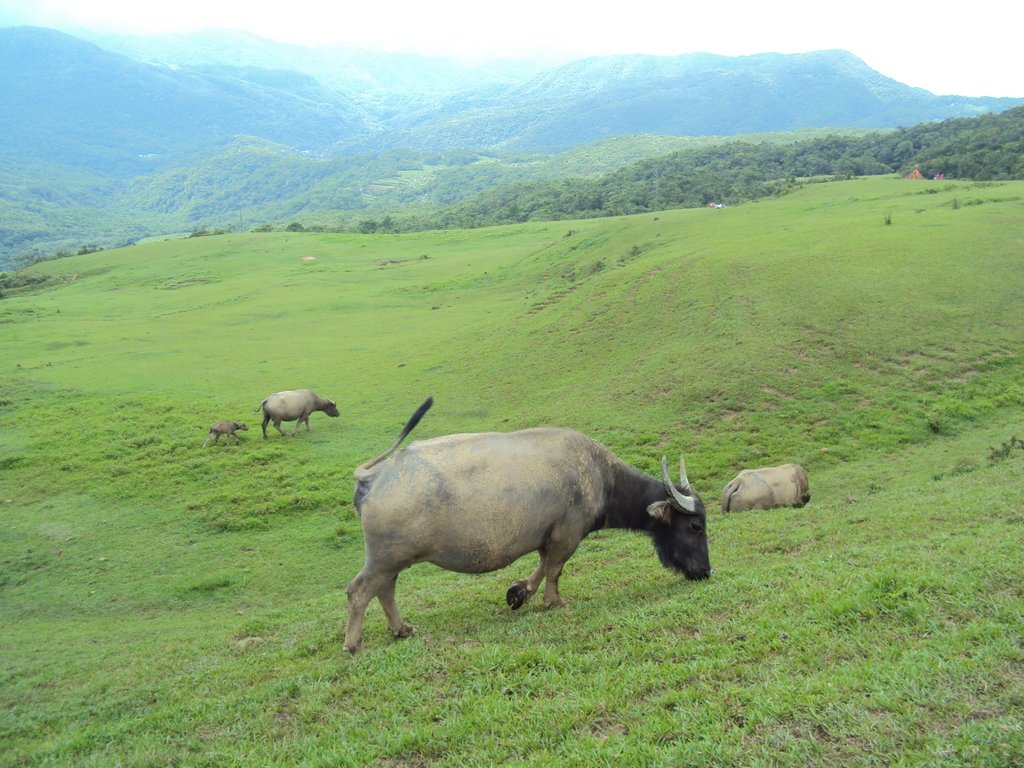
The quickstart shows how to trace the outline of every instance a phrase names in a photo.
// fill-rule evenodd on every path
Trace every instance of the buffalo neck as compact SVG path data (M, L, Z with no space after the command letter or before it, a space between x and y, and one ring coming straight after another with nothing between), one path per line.
M662 480L644 474L626 465L622 465L612 472L607 485L604 513L599 520L602 527L649 531L654 526L654 521L648 511L649 504L667 499Z

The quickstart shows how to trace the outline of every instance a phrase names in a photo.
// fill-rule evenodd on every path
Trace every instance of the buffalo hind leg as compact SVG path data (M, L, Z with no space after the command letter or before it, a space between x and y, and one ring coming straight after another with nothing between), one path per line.
M506 594L506 601L512 610L517 610L528 601L531 596L535 593L544 577L546 556L545 550L539 550L540 560L539 564L532 574L526 579L517 580L511 585Z
M403 620L394 600L394 596L397 579L397 573L390 581L386 583L377 596L385 614L390 631L397 638L404 638L412 636L415 632L414 627Z
M369 574L365 566L347 586L348 606L348 617L345 636L344 650L354 654L360 646L366 607L369 603L379 592L388 578Z
M398 637L405 637L412 634L413 628L402 620L394 601L394 593L397 577L397 573L383 573L369 572L365 566L347 586L348 601L348 619L345 636L344 650L354 654L360 647L366 608L374 597L378 597L384 610L390 630Z

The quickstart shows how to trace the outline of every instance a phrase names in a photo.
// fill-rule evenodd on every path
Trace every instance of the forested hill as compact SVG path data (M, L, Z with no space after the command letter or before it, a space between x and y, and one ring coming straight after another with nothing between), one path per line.
M801 133L731 139L668 140L664 137L626 137L554 156L509 156L391 152L330 161L314 160L259 141L241 142L197 168L172 171L128 186L92 191L82 176L65 176L62 188L51 185L52 198L31 216L18 215L18 205L28 208L33 190L6 185L13 193L0 201L0 210L6 211L4 236L10 241L30 242L44 214L51 232L65 232L67 246L49 254L21 255L9 246L8 264L69 254L96 243L82 234L107 228L110 232L181 231L190 225L196 234L207 231L202 223L222 221L225 228L344 230L394 232L615 215L718 203L733 204L786 192L813 176L815 180L910 171L916 166L929 177L941 174L950 179L998 180L1024 178L1024 107L974 118L960 118L895 130L854 135L822 134L810 139ZM88 219L70 208L69 199L89 193L94 212ZM9 166L6 177L19 170Z
M593 178L577 178L502 186L485 192L434 217L389 219L386 229L483 226L527 221L623 215L675 208L694 207L715 203L732 204L784 193L810 176L831 178L904 172L917 168L923 176L985 180L1024 179L1024 106L998 114L924 124L909 128L856 136L835 135L790 143L735 141L707 148L682 151L636 163L622 169ZM371 220L363 223L363 231L376 231L382 224Z

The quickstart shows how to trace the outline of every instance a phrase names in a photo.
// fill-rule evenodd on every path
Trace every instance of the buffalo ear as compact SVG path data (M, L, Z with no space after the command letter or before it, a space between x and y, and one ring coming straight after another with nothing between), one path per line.
M651 504L647 507L647 512L651 517L664 523L670 525L672 521L673 507L669 501L659 501Z

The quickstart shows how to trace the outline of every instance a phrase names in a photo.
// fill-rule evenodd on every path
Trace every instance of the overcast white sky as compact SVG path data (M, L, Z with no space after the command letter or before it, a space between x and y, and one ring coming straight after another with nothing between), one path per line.
M743 55L768 52L794 53L839 48L850 51L885 76L942 95L1024 97L1024 61L1020 53L1024 3L987 4L926 2L919 0L864 0L834 4L823 0L621 0L516 0L508 3L477 0L308 0L268 3L257 0L152 0L0 0L0 26L31 24L75 32L75 28L133 34L194 31L207 27L245 30L268 39L307 45L336 44L464 58L507 56L577 57L626 53L677 54L701 51L726 55Z

